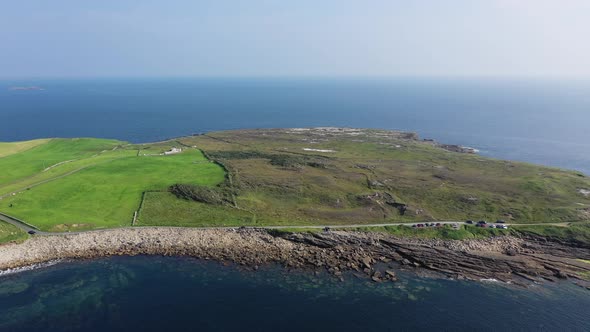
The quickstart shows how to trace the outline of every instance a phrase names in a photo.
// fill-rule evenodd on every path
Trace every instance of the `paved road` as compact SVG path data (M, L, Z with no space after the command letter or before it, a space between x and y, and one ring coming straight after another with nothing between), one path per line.
M414 224L419 223L427 223L426 222L400 223L359 224L333 225L299 225L277 226L244 226L248 228L269 229L323 229L327 227L333 229L359 228L364 227L398 226L402 225L410 227ZM34 231L36 235L54 235L52 236L67 235L94 232L106 231L114 228L69 232L47 232L41 231L36 227L21 220L2 213L0 213L0 219L18 227L27 232ZM503 224L509 226L539 225L564 226L568 226L570 222L563 222L561 223L548 223L526 224ZM115 228L119 229L156 228L158 227L167 228L178 228L182 229L194 227L162 226L135 226L133 227L127 227ZM206 229L235 229L240 227L238 226L217 226L215 227L195 227L193 228ZM464 224L464 221L428 221L428 223L439 223L444 225L451 224Z
M334 229L347 228L373 227L394 226L404 225L409 227L415 223L384 223L382 224L358 224L336 225L300 225L278 226L244 226L250 228L275 229L323 229L327 227ZM52 235L73 234L109 230L107 229L90 230L71 232L48 232L40 231L38 228L23 221L0 212L0 219L18 227L26 232L33 231L37 234L42 235ZM117 229L125 229L148 228L156 227L177 228L192 228L194 227L157 226L136 226L132 227L122 227ZM196 227L193 228L207 229L235 229L241 226L216 226L214 227ZM453 221L439 221L436 223L445 224L455 224L461 222Z
M13 225L27 232L31 231L35 231L37 233L41 233L45 234L46 233L40 231L35 227L21 220L7 215L2 213L0 213L0 220L4 221Z

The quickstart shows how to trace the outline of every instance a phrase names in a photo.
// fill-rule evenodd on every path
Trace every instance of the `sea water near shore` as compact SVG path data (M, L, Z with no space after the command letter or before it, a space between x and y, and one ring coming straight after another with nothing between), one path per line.
M570 284L560 284L529 289L521 289L499 284L427 279L401 273L399 282L378 284L348 276L343 283L326 275L289 271L273 266L266 266L255 272L217 263L186 258L137 256L133 257L117 257L87 261L63 263L40 270L22 272L2 279L0 290L0 329L10 331L184 331L188 330L209 331L465 331L587 331L590 327L586 309L590 304L590 297L586 291Z
M0 142L46 137L106 137L138 142L153 141L205 131L261 127L348 126L418 131L421 136L449 143L473 146L488 156L533 162L590 172L590 83L557 81L407 80L348 80L240 79L104 80L36 80L0 82ZM495 331L502 330L544 331L563 330L590 331L588 290L566 283L540 285L529 289L513 288L493 282L480 283L419 278L399 272L399 282L375 284L365 279L345 278L344 282L323 274L318 275L268 266L256 272L247 272L235 267L185 258L139 257L115 257L88 261L62 262L54 265L0 276L0 331L200 330L205 331L245 330L269 331L336 330L346 331L403 330ZM34 85L45 89L14 90L9 87Z
M345 126L417 131L423 138L433 138L445 143L473 146L486 156L531 162L580 170L590 175L590 81L538 80L428 79L241 79L105 79L83 80L0 80L0 142L49 137L95 137L114 138L136 142L149 142L201 132L230 129L272 127ZM44 89L11 89L16 86L38 86Z

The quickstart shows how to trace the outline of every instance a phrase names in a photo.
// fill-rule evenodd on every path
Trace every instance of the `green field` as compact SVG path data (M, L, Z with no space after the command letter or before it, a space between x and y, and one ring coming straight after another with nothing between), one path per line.
M0 221L0 243L12 242L14 241L19 242L24 240L28 238L28 234L27 233L12 225L2 221Z
M491 221L503 219L512 224L560 223L590 220L590 198L582 193L590 188L589 177L578 172L517 162L497 160L469 154L447 151L434 143L421 141L413 134L375 130L342 130L322 129L306 130L270 129L219 132L156 143L135 145L120 141L96 139L57 139L0 144L0 211L27 221L43 230L62 231L125 226L130 226L135 211L139 211L136 226L164 225L193 227L210 226L252 226L281 225L288 226L365 224L446 220L485 219ZM465 238L494 234L494 232L468 228L457 231L443 230L429 231L394 227L383 230L402 236ZM183 153L165 156L160 154L173 147L183 147ZM180 183L188 192L175 192L172 186Z
M0 158L3 157L30 149L36 146L41 145L47 143L50 139L40 139L38 140L34 140L18 142L0 142Z
M237 210L228 206L211 206L207 204L178 198L172 194L167 192L148 192L145 196L144 204L140 212L137 225L142 226L180 226L195 227L218 226L254 226L259 225L254 218L252 214L245 211Z
M55 167L56 179L6 197L0 201L0 211L27 221L43 230L54 231L76 230L107 227L130 226L134 213L138 208L144 191L157 190L166 191L169 186L178 182L199 185L214 185L224 181L224 173L221 167L205 159L201 152L195 149L190 149L179 154L164 156L158 155L138 156L138 146L126 146L123 142L99 140L61 140L57 142L53 141L27 151L22 155L18 154L0 159L0 165L14 164L16 159L22 162L41 159L48 160L50 156L55 163L77 157L77 161ZM31 163L27 168L10 172L17 181L11 184L12 188L24 184L29 185L31 177L39 180L39 169L44 169ZM75 173L59 177L64 171L84 167ZM40 158L35 158L34 151L40 152ZM114 146L121 146L119 150L112 151ZM163 149L156 149L154 154ZM102 155L95 154L104 151Z
M15 182L42 172L50 167L63 162L72 162L78 160L83 159L111 150L123 142L111 140L91 139L82 138L80 139L52 139L27 150L0 158L0 186Z

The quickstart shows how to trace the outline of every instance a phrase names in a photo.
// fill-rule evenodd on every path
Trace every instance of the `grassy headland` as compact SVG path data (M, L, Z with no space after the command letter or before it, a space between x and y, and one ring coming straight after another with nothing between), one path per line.
M497 160L476 155L449 151L435 143L420 140L414 134L390 131L324 128L310 129L243 130L212 133L152 144L134 145L119 141L91 139L56 139L41 141L21 149L0 144L0 152L7 151L0 161L0 211L20 218L45 230L57 231L130 225L134 211L140 210L136 225L202 226L326 225L366 224L436 220L503 219L512 224L554 223L590 220L590 198L583 193L590 188L590 180L582 173L516 162ZM458 230L416 230L391 226L384 231L406 236L469 238L491 233L469 227ZM183 147L183 153L165 156L160 153L174 147Z
M360 224L432 220L503 219L510 223L542 223L590 220L590 198L580 193L580 189L590 188L590 180L582 173L524 163L498 160L471 154L451 152L439 147L436 143L420 141L412 134L388 131L344 129L278 130L252 130L220 132L179 139L185 144L198 146L212 159L222 164L229 171L231 184L226 183L235 194L233 198L240 214L248 211L252 216L250 225L286 224L293 225L320 224ZM190 220L184 219L179 223L187 226L208 224L206 220L196 219ZM206 209L226 208L228 204L205 204Z

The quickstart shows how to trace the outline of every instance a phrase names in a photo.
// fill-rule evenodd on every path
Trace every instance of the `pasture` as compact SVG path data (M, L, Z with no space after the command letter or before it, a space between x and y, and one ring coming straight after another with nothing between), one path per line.
M55 166L56 178L36 186L19 191L0 200L0 211L24 220L46 231L67 231L124 226L130 226L134 213L138 208L144 191L166 191L169 186L179 182L197 185L214 185L224 181L224 170L216 164L209 162L198 149L190 149L174 155L138 155L138 147L131 145L126 145L122 142L98 140L92 141L67 140L58 142L57 146L49 142L46 148L37 148L24 152L25 156L13 155L8 162L0 158L0 167L4 168L19 162L32 162L23 169L13 169L4 178L14 182L11 186L15 187L23 183L30 185L26 177L33 178L45 169L39 165L39 160L50 160L52 164L78 157L76 166L72 166L74 162ZM63 176L61 169L69 169L83 166L81 170ZM120 146L119 150L111 151L115 146Z

